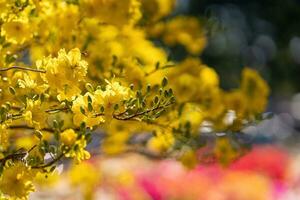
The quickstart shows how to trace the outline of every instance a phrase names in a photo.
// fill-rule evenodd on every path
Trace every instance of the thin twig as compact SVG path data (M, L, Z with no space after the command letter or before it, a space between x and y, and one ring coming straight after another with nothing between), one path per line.
M6 127L9 129L13 129L11 130L16 129L24 129L35 130L35 128L34 127L30 127L26 125L13 125ZM42 129L41 130L41 131L54 132L55 132L54 129L48 128L44 128Z
M121 115L120 114L116 115L113 115L114 118L118 120L130 120L134 118L148 113L151 112L165 108L174 103L171 102L165 105L155 107L151 109L147 109L147 110L137 113L134 114L130 116L121 117Z
M40 169L48 167L54 164L60 160L64 155L64 153L61 153L61 154L51 161L45 164L33 166L30 168L35 169Z
M13 66L5 68L0 68L0 72L3 72L11 70L16 69L22 70L35 72L42 73L46 73L46 71L41 69L37 69L26 67L16 66Z
M37 130L33 127L32 127L25 125L10 125L12 126L8 126L7 129L12 129L10 130L17 129L24 129L33 130ZM51 133L55 132L55 130L50 128L44 128L39 131L53 132ZM79 128L73 128L73 130L78 131L81 129Z
M35 145L29 149L28 152L29 153L35 148L38 146L36 145Z
M155 73L160 70L163 70L169 68L175 67L177 65L166 65L164 66L163 66L157 69L156 68L153 70L149 72L145 73L145 75L146 77Z
M8 155L5 157L1 159L0 158L0 162L3 166L5 164L7 160L12 159L18 159L22 158L21 159L25 157L27 154L27 152L22 152L20 153L15 153Z
M54 113L62 111L69 111L69 108L67 107L63 107L65 108L59 108L49 109L44 112L48 113Z

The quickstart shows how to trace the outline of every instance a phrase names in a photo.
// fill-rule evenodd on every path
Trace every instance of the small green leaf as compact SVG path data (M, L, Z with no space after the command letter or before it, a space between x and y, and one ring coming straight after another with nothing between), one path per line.
M154 102L156 105L159 101L159 97L157 96L155 96L154 101Z
M138 98L142 96L142 94L140 90L137 90L136 93L136 97Z
M132 91L134 88L134 84L130 84L130 86L129 86Z
M88 95L87 99L88 97L88 103L92 103L92 99L90 95Z
M119 105L117 104L114 105L114 110L118 110L119 109Z
M155 66L155 68L157 71L160 67L160 62L157 62Z
M92 103L90 101L88 104L88 110L90 113L93 109Z
M43 133L41 131L37 130L36 131L35 129L34 134L37 138L41 140L43 136Z
M112 66L116 66L118 59L119 58L115 55L113 55L112 58Z
M41 102L44 102L45 100L45 94L41 94L40 97Z
M162 81L162 85L161 83L162 87L163 87L167 86L168 82L167 78L165 76Z
M164 92L164 96L166 99L169 95L168 91L166 89Z
M100 112L103 113L105 109L104 110L104 106L101 106L100 108Z
M51 167L49 171L49 172L53 172L56 168L55 164L54 166Z
M94 92L94 88L90 83L86 83L85 86L86 90L90 92Z
M60 120L62 121L59 121L59 126L61 130L64 125L64 120Z
M37 101L39 99L39 95L34 95L33 98L34 101Z
M86 123L84 122L83 121L80 125L80 130L85 130L86 128Z
M85 115L85 110L81 105L80 110L80 112Z
M149 93L151 89L151 85L149 83L146 88L146 92Z
M57 120L53 120L53 124L54 128L57 128L55 129L59 128L59 124Z

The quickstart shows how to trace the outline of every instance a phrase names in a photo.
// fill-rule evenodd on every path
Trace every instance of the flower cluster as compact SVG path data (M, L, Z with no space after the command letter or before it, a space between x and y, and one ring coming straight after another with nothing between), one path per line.
M34 187L32 183L33 178L34 176L34 172L28 167L24 165L26 164L19 162L17 162L10 166L8 164L4 169L4 171L1 177L0 182L1 192L6 195L19 198L27 197L28 196L30 192L34 191Z
M201 145L197 139L206 127L211 132L239 132L246 123L258 120L267 103L269 89L266 83L255 70L248 68L243 69L240 88L227 91L221 88L218 74L214 69L202 63L200 56L207 43L206 33L203 25L198 19L187 16L168 17L177 4L174 0L16 0L0 1L0 198L26 198L33 189L33 177L52 174L58 162L65 158L73 159L77 163L90 158L90 153L86 150L89 143L95 138L93 134L100 134L100 145L98 149L101 154L112 155L131 151L135 151L156 157L160 156L179 155L178 159L186 162L194 158L194 153ZM216 153L220 159L232 160L235 156L224 154L222 146L229 146L229 153L236 151L230 148L231 141L226 139L216 144ZM173 49L181 45L185 51L182 59L171 60Z

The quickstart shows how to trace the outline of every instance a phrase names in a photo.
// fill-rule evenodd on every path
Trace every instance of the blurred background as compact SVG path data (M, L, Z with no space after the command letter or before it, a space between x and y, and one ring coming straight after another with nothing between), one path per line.
M235 87L239 82L240 73L244 65L253 68L259 71L268 82L271 88L271 95L268 108L269 111L275 114L271 120L266 121L259 127L264 130L256 130L256 135L261 134L267 134L272 137L289 142L296 141L294 137L300 138L298 133L300 129L300 30L300 0L188 0L178 0L178 6L176 14L188 14L199 18L199 20L203 20L207 30L208 40L208 44L201 57L204 63L216 69L219 74L223 74L221 77L221 84L224 89L230 89ZM182 54L179 47L177 55Z
M271 118L264 120L259 124L247 127L244 131L253 144L264 143L276 143L287 148L282 149L270 146L262 147L256 147L238 163L227 169L220 168L216 166L199 166L191 171L189 171L173 160L160 161L148 159L135 155L113 158L94 158L81 166L72 168L66 176L75 179L74 183L87 183L80 186L82 191L87 194L94 193L96 199L186 199L192 199L190 194L207 200L224 199L233 199L232 194L241 192L240 196L245 196L249 199L265 200L268 188L278 196L270 199L298 200L300 192L300 159L298 147L300 143L300 0L177 0L177 8L173 15L193 15L203 22L204 29L207 30L208 41L207 46L201 56L201 60L209 66L215 68L220 75L222 89L230 90L238 86L242 69L246 66L256 69L271 86L271 94L267 111L274 114ZM30 199L69 199L80 198L80 192L74 193L65 182L65 178L53 192L47 188L46 192L40 191L32 195ZM172 60L180 60L185 57L185 50L181 47L173 47L172 52ZM99 145L99 143L91 143L89 149ZM286 192L279 197L280 190ZM123 198L114 197L116 193ZM101 187L97 187L100 178ZM96 176L100 169L101 174ZM78 177L74 175L77 171ZM97 188L95 193L93 187Z

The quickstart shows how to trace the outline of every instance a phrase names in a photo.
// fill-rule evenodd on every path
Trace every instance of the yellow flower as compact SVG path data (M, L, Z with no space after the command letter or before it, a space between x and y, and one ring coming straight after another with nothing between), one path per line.
M29 149L35 145L38 145L40 141L38 138L33 135L23 135L23 136L18 138L18 139L15 140L15 145L17 149ZM31 155L35 150L38 150L38 148L36 148L31 151Z
M191 129L191 133L193 134L197 134L200 126L203 121L203 115L202 111L198 105L196 104L187 103L184 107L182 114L179 119L179 122L183 125L187 124L185 123L190 123Z
M238 118L243 119L241 118L245 117L247 106L247 102L246 98L240 90L236 90L226 93L225 94L224 98L226 106L229 110L234 110Z
M59 6L58 11L58 16L57 16L59 21L58 26L59 31L61 31L66 34L70 34L71 30L75 29L79 20L80 15L79 14L79 7L75 5L64 3L60 3Z
M8 141L9 143L8 138L9 140L9 135L5 125L1 124L0 125L0 151L2 152L6 150L8 148L9 144Z
M145 71L139 65L137 59L129 58L125 58L120 61L124 66L124 76L126 77L126 81L129 83L136 85L137 85L141 84L144 80L145 76Z
M16 162L18 163L15 163L11 166L6 166L0 179L0 184L1 192L4 194L14 198L15 197L22 199L27 199L30 192L34 191L34 187L32 183L32 179L34 178L34 173L25 164L21 162Z
M80 126L82 122L85 122L86 126L91 128L104 122L105 121L103 116L96 116L96 114L100 112L100 106L104 104L102 98L95 94L95 96L92 94L88 92L83 96L81 95L76 98L73 102L72 108L73 116L73 121L74 125L79 126ZM90 99L91 97L92 101L90 104L88 101L89 97ZM90 110L89 105L92 106L92 110Z
M66 130L60 134L60 141L65 145L69 146L69 147L73 145L75 143L77 136L77 135L73 129L68 129Z
M120 72L119 68L124 69L124 79L129 85L131 80L150 83L152 84L156 83L160 83L163 77L158 72L150 76L145 79L144 77L145 72L153 71L157 62L162 66L167 65L167 56L164 50L155 46L152 42L148 40L143 30L126 26L120 29L114 26L108 25L100 25L97 37L97 41L90 43L88 51L91 52L98 52L90 56L91 61L89 61L91 69L90 72L92 77L97 77L106 78L110 77L111 73L119 74ZM135 75L132 72L133 68L138 73L136 77L132 77ZM129 80L126 78L129 73ZM113 62L115 67L111 67Z
M56 185L60 179L60 175L58 171L56 169L55 171L48 173L37 172L37 173L34 179L34 184L39 185L37 186L42 187L46 189Z
M159 130L156 132L156 136L153 137L148 141L147 146L152 151L160 153L168 151L173 145L174 145L175 141L173 134L170 132L165 132L161 130Z
M22 137L18 137L14 142L16 150L17 149L25 149L29 150L30 149L34 146L35 146L39 145L40 141L40 139L35 136L31 134L32 135L22 135ZM30 151L30 156L38 158L41 161L45 160L44 159L45 153L44 153L38 149L40 148L35 148Z
M113 155L121 153L127 149L127 142L130 136L129 132L123 131L117 131L119 132L111 133L108 135L107 136L106 141L105 139L101 145L101 150L105 153L109 155Z
M177 85L174 88L174 93L177 98L178 96L178 100L181 102L186 102L196 100L199 93L199 88L197 87L189 87L192 85L199 85L199 81L196 78L189 74L181 74L183 75L179 76L178 77L175 84Z
M129 149L131 145L128 145L128 142L131 137L135 133L139 133L143 131L147 132L148 131L149 132L153 130L152 126L145 123L141 123L137 121L125 120L120 120L112 119L109 124L107 122L103 127L106 134L106 138L100 146L101 150L102 151L107 154L113 155L121 153Z
M247 102L247 110L249 114L257 114L263 112L267 104L267 102L269 94L269 88L265 80L263 80L259 74L254 70L249 68L245 68L242 73L241 91L243 95L244 95Z
M144 11L144 15L146 15L147 19L151 20L152 21L156 21L170 14L173 10L175 6L176 1L174 0L143 0L143 2L142 6Z
M217 137L216 143L214 149L214 153L217 158L222 164L226 165L233 161L238 156L238 152L237 151L230 142L230 140L226 137L219 137L218 139Z
M47 90L48 86L48 85L44 83L44 82L37 73L22 73L22 75L23 77L18 79L17 82L18 87L21 88L21 91L17 91L25 94L26 93L35 92L39 94L43 93Z
M196 153L195 151L191 149L186 149L188 150L184 150L184 151L180 157L179 159L183 165L187 167L188 168L192 168L196 166L198 162Z
M205 47L207 42L206 38L205 33L199 22L197 18L179 16L174 18L167 22L164 29L163 28L162 37L164 42L168 45L173 46L177 44L183 45L187 50L188 52L192 54L197 55L201 53Z
M219 77L213 68L205 67L200 71L199 75L200 81L200 87L205 87L203 88L210 87L218 87L219 85Z
M61 101L66 99L67 100L74 100L78 94L79 95L81 91L79 87L81 82L84 81L85 77L87 73L88 66L87 62L81 59L81 53L79 49L75 48L68 52L68 53L63 49L58 52L58 57L56 58L48 57L42 60L36 61L37 68L46 70L45 74L41 75L44 80L49 84L50 88L54 89L58 94L57 98Z
M26 107L23 114L24 119L29 125L34 127L36 129L40 129L38 130L45 128L46 126L47 117L46 108L45 104L41 103L41 101L39 100L34 101L30 99L27 99L26 103Z
M11 42L21 44L28 40L32 37L32 31L28 22L20 19L21 20L15 20L7 22L2 25L2 30L7 40Z
M152 42L147 39L147 37L143 31L139 29L135 29L130 27L124 27L121 32L121 38L120 38L126 54L123 56L129 57L138 58L140 63L141 64L137 66L139 67L143 67L145 71L153 70L156 64L159 62L161 66L168 64L167 58L167 54L163 49L159 48L152 43ZM160 82L162 78L158 77L156 77L160 74L158 74L157 72L154 77L150 77L153 79L157 78Z
M74 158L77 163L80 163L82 161L90 158L90 153L84 149L86 147L87 143L84 137L80 138L82 139L76 140L75 144L74 142L74 147L72 147L66 154L65 152L65 157L72 158Z
M216 72L212 68L205 66L207 65L202 64L200 60L195 58L186 58L183 62L172 68L166 73L170 81L170 85L173 90L174 88L174 93L178 101L182 102L186 102L193 101L191 102L199 101L202 95L206 93L206 91L213 89L218 88L219 84L219 78ZM192 84L195 87L191 87Z
M9 2L6 0L0 0L0 18L4 15L6 14L9 9L10 4L12 3L10 2Z
M102 104L104 107L105 112L106 116L107 116L111 115L114 109L113 107L115 104L119 104L124 100L125 100L129 99L132 95L132 93L128 87L121 86L119 82L114 81L110 82L107 79L106 81L107 85L104 91L100 89L96 90L95 93L95 99L101 99L101 100L103 103Z
M76 48L69 51L67 55L64 50L59 51L58 54L58 59L64 60L60 62L66 62L67 60L67 64L71 66L69 67L73 70L71 71L75 74L72 75L74 79L78 79L83 80L86 75L88 67L88 66L87 62L81 59L81 53L79 49L77 48Z
M207 66L202 64L200 60L195 58L188 58L177 66L171 68L167 74L170 83L170 87L174 90L174 93L178 102L186 103L189 102L194 102L199 104L199 109L202 111L201 118L217 119L224 111L224 106L222 100L222 92L219 87L219 77L215 70Z
M206 117L210 119L214 119L218 118L222 114L223 114L224 109L225 109L222 96L222 91L219 87L219 77L215 71L215 70L209 67L203 67L200 72L199 75L199 94L198 94L200 106Z
M140 6L141 4L139 0L121 0L123 1L115 0L84 0L82 4L86 12L89 16L95 16L101 21L99 22L111 24L118 26L128 25L132 25L136 24L141 17L142 15L140 10Z
M96 167L91 164L86 162L83 162L79 164L74 164L71 168L69 172L70 181L73 186L79 186L84 196L84 199L93 199L92 197L94 194L94 190L100 183L101 179L101 175L99 171Z

